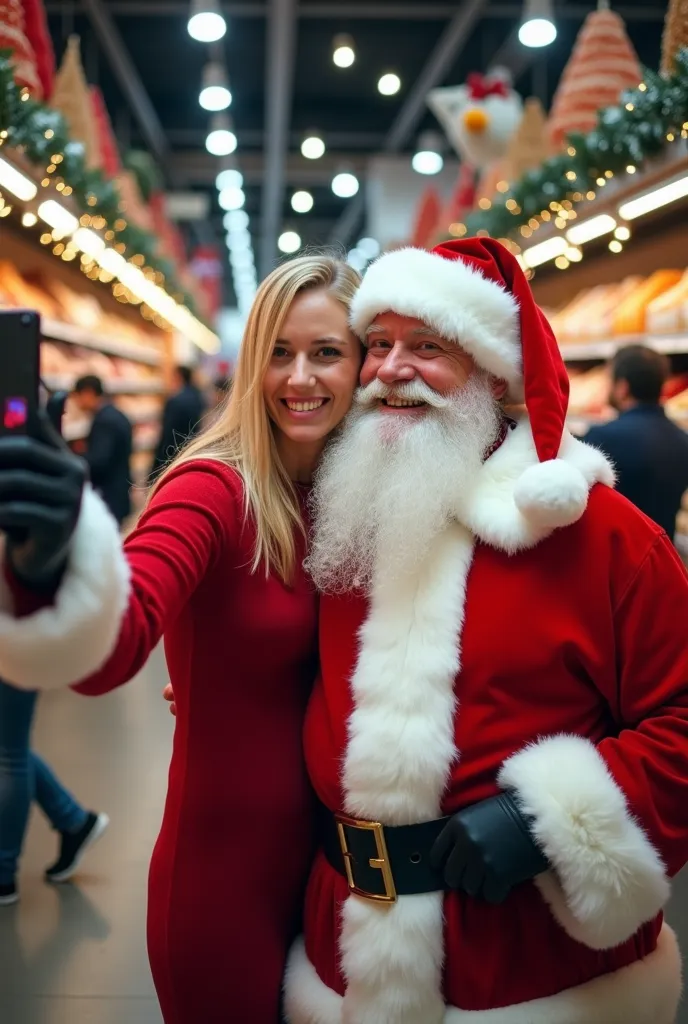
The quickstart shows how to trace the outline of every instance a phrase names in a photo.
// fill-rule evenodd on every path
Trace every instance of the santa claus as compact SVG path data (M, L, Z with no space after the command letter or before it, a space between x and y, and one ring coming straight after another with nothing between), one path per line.
M568 379L554 338L515 259L494 240L472 240L385 255L370 268L354 304L351 323L368 347L357 404L345 431L328 453L316 490L311 572L321 591L321 673L308 714L304 741L311 778L323 806L321 844L307 893L304 935L292 952L286 986L290 1024L662 1024L674 1021L680 990L680 960L675 938L662 919L671 877L688 859L688 733L688 578L666 536L612 489L614 471L599 452L575 440L565 429ZM525 403L527 413L506 417L504 403Z

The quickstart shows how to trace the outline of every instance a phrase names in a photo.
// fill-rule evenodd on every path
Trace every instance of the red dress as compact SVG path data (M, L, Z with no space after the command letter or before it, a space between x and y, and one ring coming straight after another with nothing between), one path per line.
M280 990L288 945L298 930L304 888L312 852L310 791L303 763L301 731L316 659L316 597L299 568L292 588L274 576L250 571L255 535L254 526L244 521L242 486L237 474L215 462L198 461L173 470L124 547L131 570L131 595L114 653L98 672L74 688L83 694L99 695L123 684L139 671L162 634L178 711L164 820L149 872L148 951L165 1024L275 1024L279 1019Z

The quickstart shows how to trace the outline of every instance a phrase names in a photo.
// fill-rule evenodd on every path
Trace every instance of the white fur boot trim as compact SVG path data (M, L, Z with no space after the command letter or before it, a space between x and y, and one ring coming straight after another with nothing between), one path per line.
M540 999L490 1010L467 1011L447 1006L442 1024L674 1024L681 993L681 959L675 935L665 924L659 936L656 950L644 959L611 974L601 976L583 985ZM306 955L303 941L299 940L292 949L287 969L285 1010L289 1024L348 1024L343 1015L343 999L322 982ZM413 1024L425 1024L425 1019L419 1016ZM547 967L536 964L533 969L540 972ZM396 1024L391 1017L387 1024Z
M35 690L55 689L78 683L92 674L104 664L114 649L129 597L129 567L123 552L118 526L102 500L89 486L85 490L67 567L53 603L28 616L19 619L14 616L12 597L0 572L0 678L24 689Z

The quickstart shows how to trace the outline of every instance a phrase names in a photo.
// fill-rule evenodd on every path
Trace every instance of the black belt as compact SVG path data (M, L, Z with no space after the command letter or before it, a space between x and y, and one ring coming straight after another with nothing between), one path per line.
M377 822L359 820L342 815L335 815L323 808L320 833L323 850L330 864L347 879L351 892L376 902L393 903L399 895L410 895L444 890L446 886L441 871L434 870L430 863L430 852L440 833L450 819L446 817L419 824L389 827Z

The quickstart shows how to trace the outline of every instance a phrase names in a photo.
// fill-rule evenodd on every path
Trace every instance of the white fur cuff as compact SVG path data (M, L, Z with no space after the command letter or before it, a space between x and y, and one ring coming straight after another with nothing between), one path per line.
M19 619L14 616L12 597L0 573L0 678L22 688L34 690L56 689L82 681L102 666L114 649L129 596L129 567L123 552L118 526L101 499L91 488L86 487L66 572L53 603L28 616Z
M619 946L659 913L669 896L669 885L661 858L629 811L624 796L594 745L582 737L562 735L540 740L507 759L499 775L500 787L514 791L523 812L534 820L533 832L555 870L542 875L535 881L560 924L572 938L596 950Z

